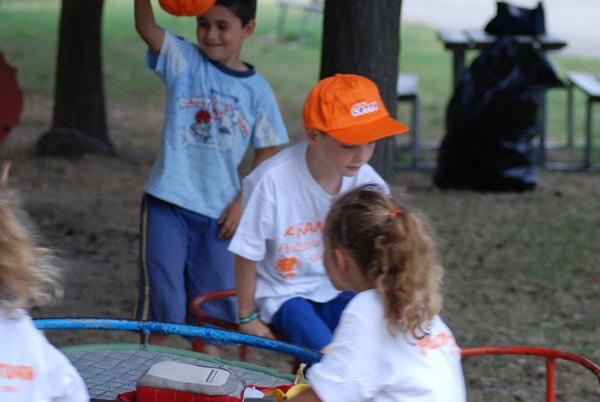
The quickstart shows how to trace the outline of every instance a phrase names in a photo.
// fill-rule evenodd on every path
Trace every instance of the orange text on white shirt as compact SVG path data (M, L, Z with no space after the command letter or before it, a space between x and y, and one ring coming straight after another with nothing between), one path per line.
M0 378L5 379L13 380L32 381L35 376L35 371L33 367L25 365L16 365L10 364L0 363Z
M432 336L429 336L418 341L416 346L420 348L419 349L421 354L426 355L428 351L441 348L447 348L450 353L454 353L454 348L458 353L459 349L458 346L453 335L451 334L442 332Z
M284 234L284 237L288 237L299 238L305 235L310 234L323 234L324 230L323 231L323 226L321 221L317 221L315 222L308 222L306 223L302 222L295 224L297 225L292 225L288 228Z

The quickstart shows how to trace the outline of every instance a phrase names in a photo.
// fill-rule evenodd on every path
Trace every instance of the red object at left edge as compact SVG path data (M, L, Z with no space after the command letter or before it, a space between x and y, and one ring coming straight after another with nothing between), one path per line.
M17 125L22 111L24 102L23 93L18 84L17 79L17 70L6 63L2 52L0 52L0 141L4 140L12 129Z

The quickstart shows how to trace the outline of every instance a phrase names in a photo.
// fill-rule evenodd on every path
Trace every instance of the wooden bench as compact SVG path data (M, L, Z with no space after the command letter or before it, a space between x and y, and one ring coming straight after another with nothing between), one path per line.
M284 38L285 29L285 25L288 9L293 9L300 10L302 13L301 29L299 37L299 43L305 43L307 38L308 25L311 15L316 14L322 14L324 9L324 0L277 0L277 4L280 8L280 12L277 24L277 34L280 39Z
M593 164L593 106L594 102L600 102L600 77L594 75L590 73L571 71L567 73L567 88L568 92L567 113L567 123L568 143L569 147L573 145L573 109L574 105L573 98L573 89L578 88L587 96L586 115L585 131L583 168L590 169L600 167L600 164L596 165Z

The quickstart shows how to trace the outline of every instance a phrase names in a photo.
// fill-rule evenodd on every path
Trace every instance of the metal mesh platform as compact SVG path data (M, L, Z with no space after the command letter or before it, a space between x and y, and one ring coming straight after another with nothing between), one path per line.
M115 400L118 394L135 389L138 378L149 368L154 364L163 361L175 361L189 364L224 368L231 371L248 384L267 386L274 386L293 382L293 376L276 372L260 366L239 362L234 362L218 359L202 354L179 349L151 346L143 346L135 344L103 344L101 345L88 345L68 347L61 349L79 371L88 388L91 398L96 399Z

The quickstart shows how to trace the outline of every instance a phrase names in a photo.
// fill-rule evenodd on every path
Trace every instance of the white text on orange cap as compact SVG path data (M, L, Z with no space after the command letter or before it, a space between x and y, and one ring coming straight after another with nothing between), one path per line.
M355 104L352 106L351 113L354 117L378 111L379 109L377 101L370 102L372 103L363 102Z

